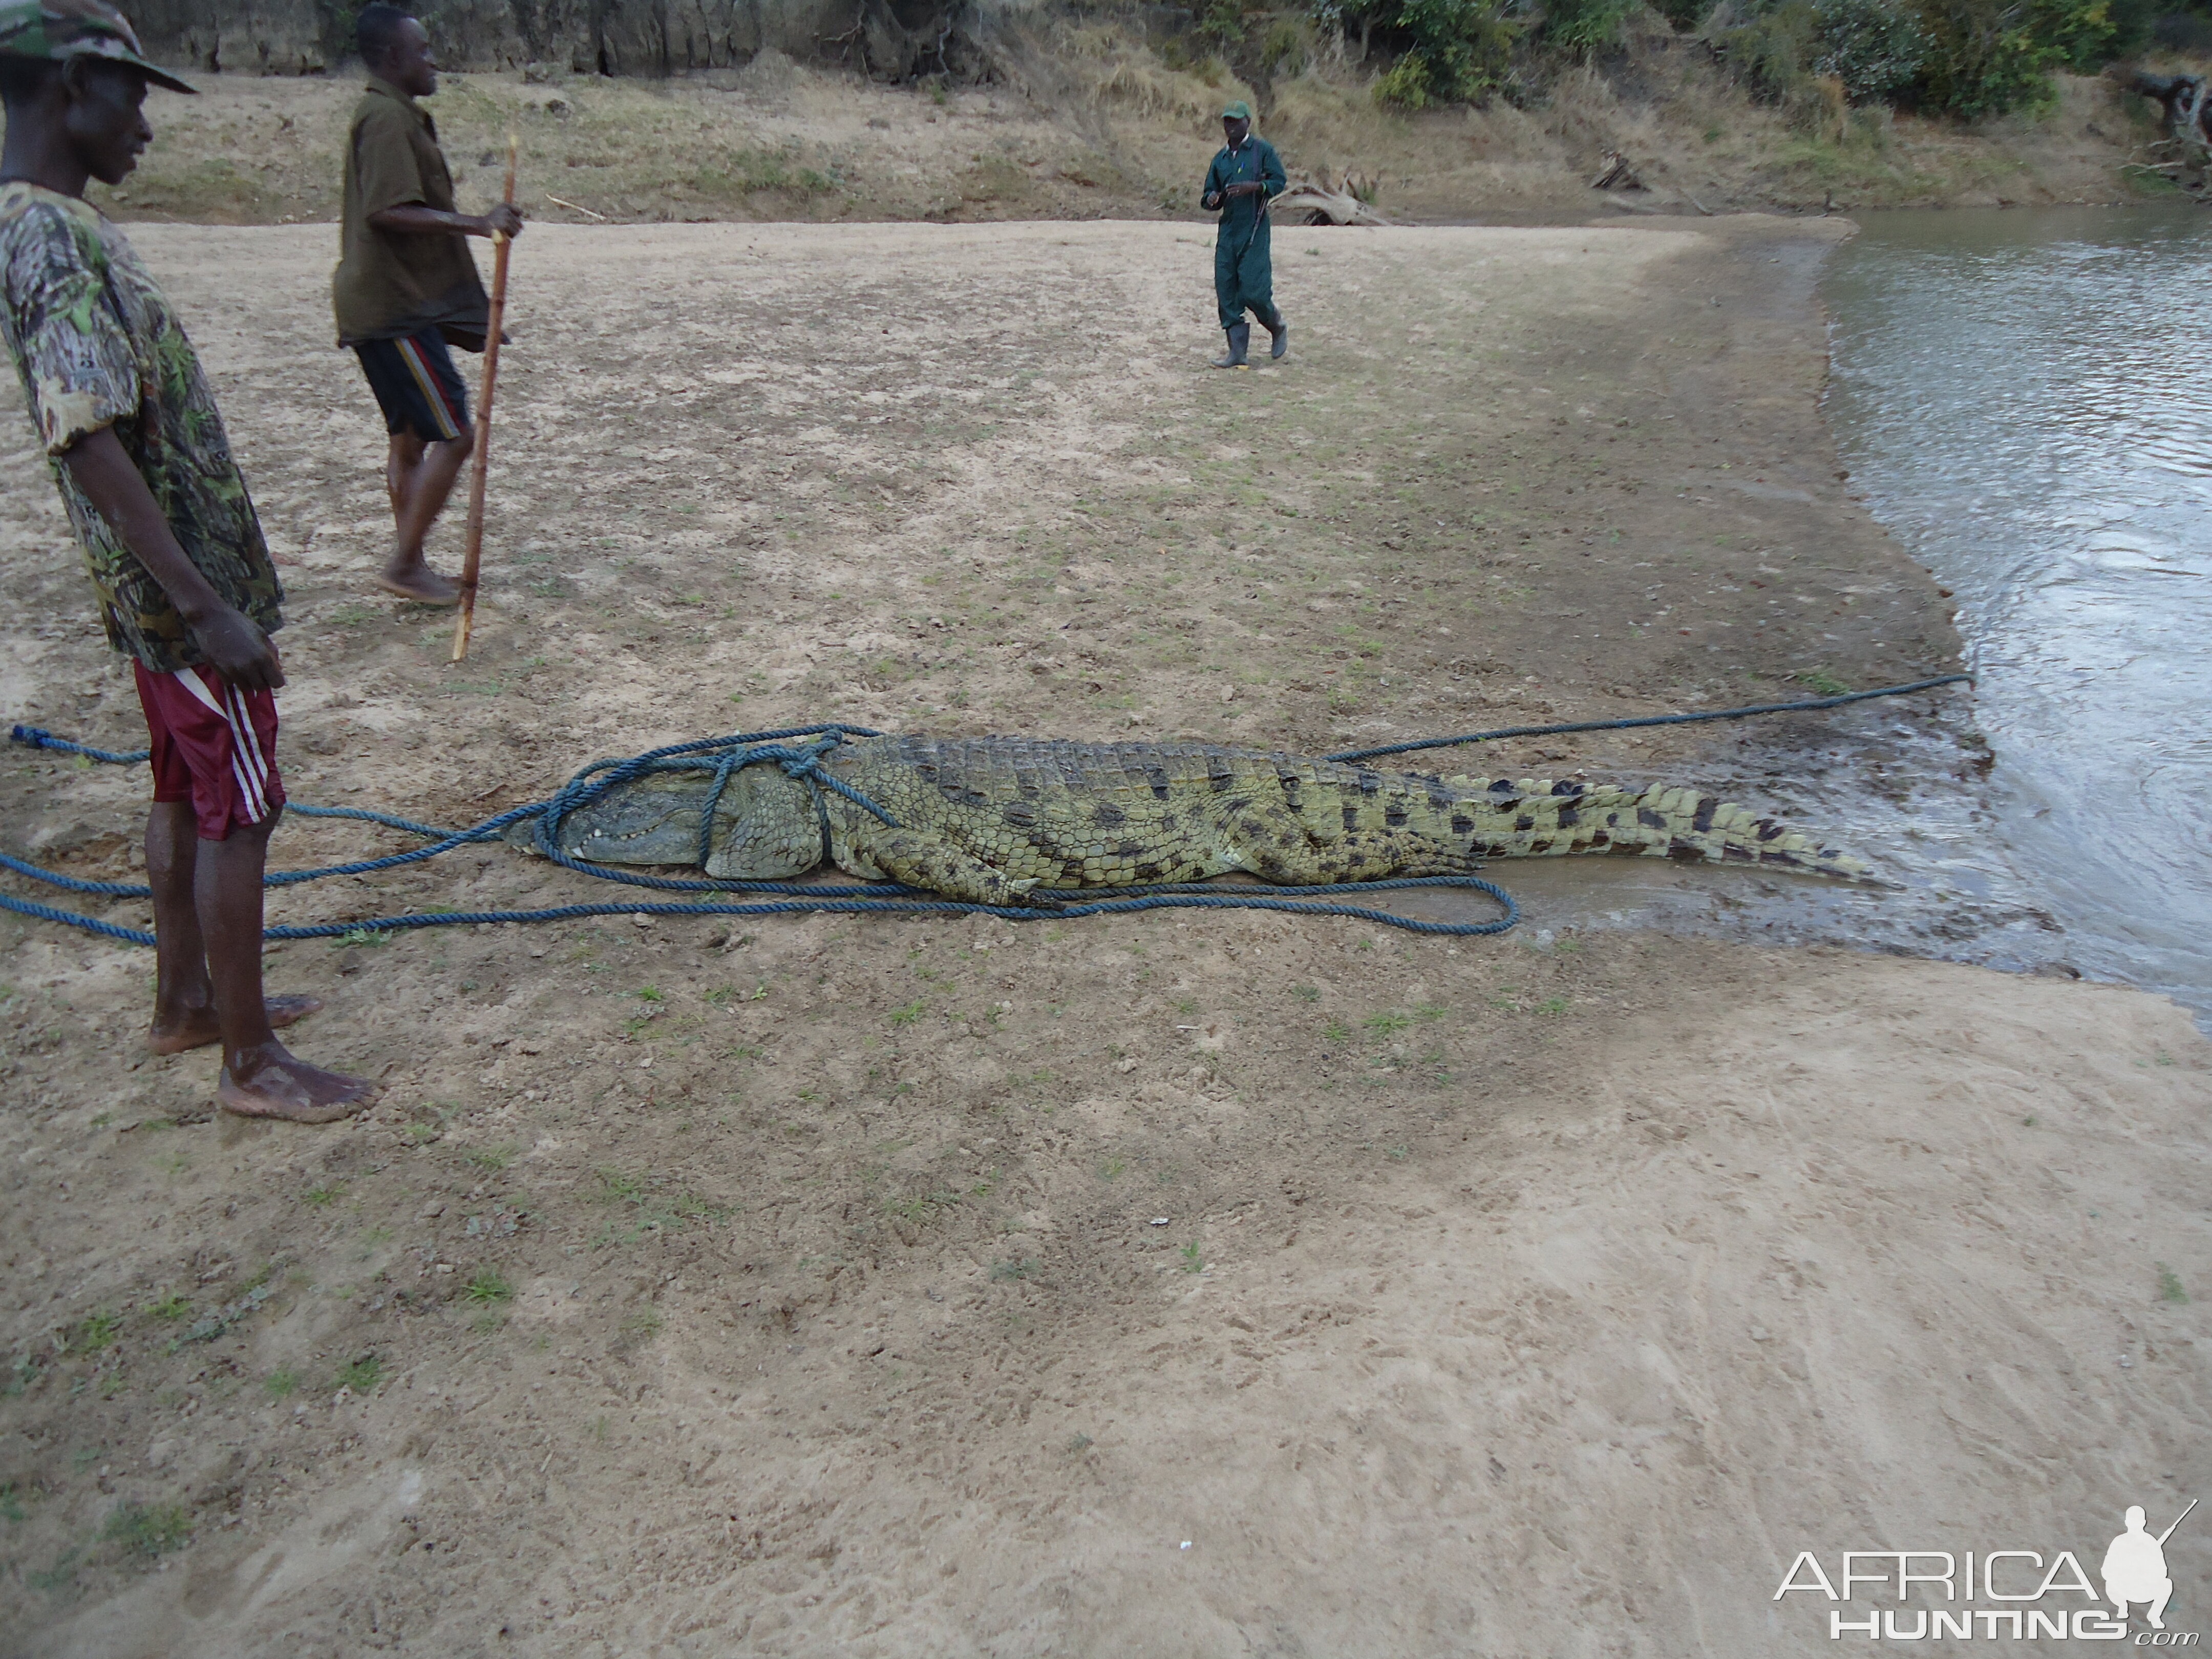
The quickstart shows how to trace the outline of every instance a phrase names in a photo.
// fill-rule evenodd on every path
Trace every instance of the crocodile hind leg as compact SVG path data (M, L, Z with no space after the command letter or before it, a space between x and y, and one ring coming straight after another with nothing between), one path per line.
M1317 842L1304 835L1268 836L1261 846L1247 847L1232 836L1242 867L1271 883L1292 885L1316 885L1381 879L1393 876L1418 876L1469 873L1482 867L1479 858L1428 835L1404 829L1382 830L1349 830L1329 842Z
M853 839L851 851L867 866L897 882L961 901L996 906L1052 908L1058 901L1032 893L1036 878L1014 879L941 838L916 830L881 827Z

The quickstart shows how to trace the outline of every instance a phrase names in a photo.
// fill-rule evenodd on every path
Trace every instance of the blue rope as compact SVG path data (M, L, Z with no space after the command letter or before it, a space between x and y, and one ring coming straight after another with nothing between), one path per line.
M1748 706L1724 710L1494 729L1454 737L1413 741L1327 755L1322 758L1336 763L1353 763L1380 757L1516 737L1562 734L1675 725L1831 708L1863 701L1905 695L1972 679L1968 674L1955 673L1897 685L1800 702Z
M714 816L728 781L745 765L769 762L809 787L827 836L825 787L896 829L897 823L882 806L824 769L823 761L848 738L884 735L863 726L818 724L687 741L630 757L590 762L545 801L519 805L464 830L447 830L365 809L291 805L287 810L304 817L361 819L429 838L428 844L407 852L340 865L268 873L264 884L274 889L337 876L366 874L428 860L461 846L495 839L508 825L535 817L537 850L554 863L594 878L660 891L807 895L756 904L704 903L585 904L538 910L417 914L264 931L270 939L325 938L465 923L557 921L604 915L756 915L830 912L850 914L992 915L1012 921L1079 917L1164 908L1239 908L1359 918L1422 933L1470 936L1505 932L1518 921L1517 905L1503 889L1474 877L1444 876L1231 893L1207 884L1175 884L1098 890L1092 900L1015 908L933 898L897 883L808 885L787 882L688 879L645 875L572 857L558 848L559 829L568 816L630 779L658 770L702 771L712 778L700 817L699 862L706 862ZM1674 725L1824 709L1967 681L1966 674L1949 675L1814 700L1684 714L1506 728L1340 752L1323 757L1337 763L1500 738ZM1456 887L1485 892L1504 908L1502 918L1487 923L1431 922L1362 906L1306 902L1319 896L1422 886ZM153 944L152 933L0 894L0 908L133 943ZM88 881L0 854L0 867L65 890L108 897L149 897L144 884ZM13 743L118 764L144 762L150 751L106 751L17 723L9 732Z
M1483 891L1504 906L1504 915L1486 923L1429 921L1369 907L1333 902L1302 902L1288 894L1343 891L1342 886L1275 890L1255 895L1132 889L1102 890L1097 900L1043 908L1001 907L919 896L915 890L897 889L900 897L831 896L855 890L846 887L823 887L823 896L752 904L586 903L532 910L422 913L308 926L281 926L264 930L266 940L342 939L354 935L454 925L556 922L604 915L640 914L666 916L757 916L818 913L937 915L986 915L1012 921L1080 918L1161 908L1258 908L1300 915L1352 917L1424 934L1464 936L1493 934L1510 929L1519 920L1518 906L1504 890L1475 877L1453 876L1357 884L1361 890L1408 886L1453 886ZM0 908L130 943L152 945L155 933L0 894ZM804 890L787 883L781 891Z

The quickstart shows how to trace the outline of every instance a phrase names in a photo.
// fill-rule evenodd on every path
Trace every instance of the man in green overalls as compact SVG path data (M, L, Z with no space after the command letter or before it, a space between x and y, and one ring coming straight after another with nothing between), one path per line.
M1224 368L1246 368L1250 328L1244 316L1248 308L1272 334L1271 358L1280 359L1287 353L1287 325L1272 298L1272 269L1268 202L1285 188L1286 174L1273 146L1250 135L1251 110L1240 100L1225 106L1222 121L1227 144L1212 158L1200 203L1205 210L1219 211L1214 275L1220 320L1227 337L1227 352L1212 366Z

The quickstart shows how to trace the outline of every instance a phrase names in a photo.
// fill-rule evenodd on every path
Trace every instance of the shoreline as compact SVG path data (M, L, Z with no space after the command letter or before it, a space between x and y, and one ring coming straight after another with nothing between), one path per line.
M1456 942L1245 912L1032 924L830 918L483 929L270 952L270 987L322 995L300 1052L386 1082L368 1118L307 1133L210 1115L208 1057L137 1058L145 955L0 918L10 1034L0 1310L0 1482L18 1495L5 1571L33 1655L354 1651L374 1638L558 1655L701 1637L765 1651L1212 1651L1264 1638L1334 1652L1779 1650L1817 1621L1771 1598L1792 1554L1960 1534L1955 1547L2100 1548L2120 1506L2204 1483L2212 1253L2200 1224L2212 1045L2162 998L1899 957L1761 946L1755 874L1566 860L1492 864L1530 912L1516 934ZM1842 225L1750 218L1511 230L1276 231L1279 294L1299 333L1285 368L1210 375L1206 240L1180 225L535 227L517 250L476 647L448 666L449 618L371 596L384 438L349 359L327 347L325 229L132 228L204 353L289 588L283 758L294 796L466 823L545 792L592 757L828 714L890 728L1220 739L1312 752L1426 732L1753 700L1817 673L1861 686L1947 670L1959 650L1940 592L1851 499L1817 407L1826 356L1813 286ZM1854 850L1972 793L1971 704L1919 698L1877 725L1816 715L1783 732L1684 728L1497 744L1468 770L1721 782L1814 829L1887 726L1912 727L1917 777L1850 823ZM100 640L28 428L6 453L0 541L27 607L0 627L0 708L74 738L130 747L136 704ZM20 754L0 781L11 853L127 879L143 781ZM280 896L272 919L560 902L580 880L499 848ZM1749 921L1729 939L1581 924L1663 882ZM190 1528L165 1571L102 1531L131 1503ZM290 823L279 863L400 843L374 829Z

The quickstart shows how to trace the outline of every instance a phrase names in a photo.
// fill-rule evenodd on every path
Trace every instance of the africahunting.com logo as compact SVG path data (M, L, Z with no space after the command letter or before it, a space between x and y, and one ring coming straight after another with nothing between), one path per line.
M1927 1550L1843 1551L1832 1575L1813 1551L1800 1552L1773 1595L1776 1601L1802 1594L1838 1605L1826 1608L1828 1638L1911 1642L1942 1639L2014 1641L2054 1639L2130 1643L2142 1648L2185 1648L2200 1645L2201 1632L2169 1630L2166 1616L2175 1595L2164 1546L2197 1503L2194 1498L2161 1532L2151 1533L2142 1505L2125 1510L2123 1531L2110 1540L2094 1584L2074 1551L2062 1549L2046 1561L2043 1553L2023 1548L1958 1553ZM1874 1606L1881 1601L1918 1605Z

